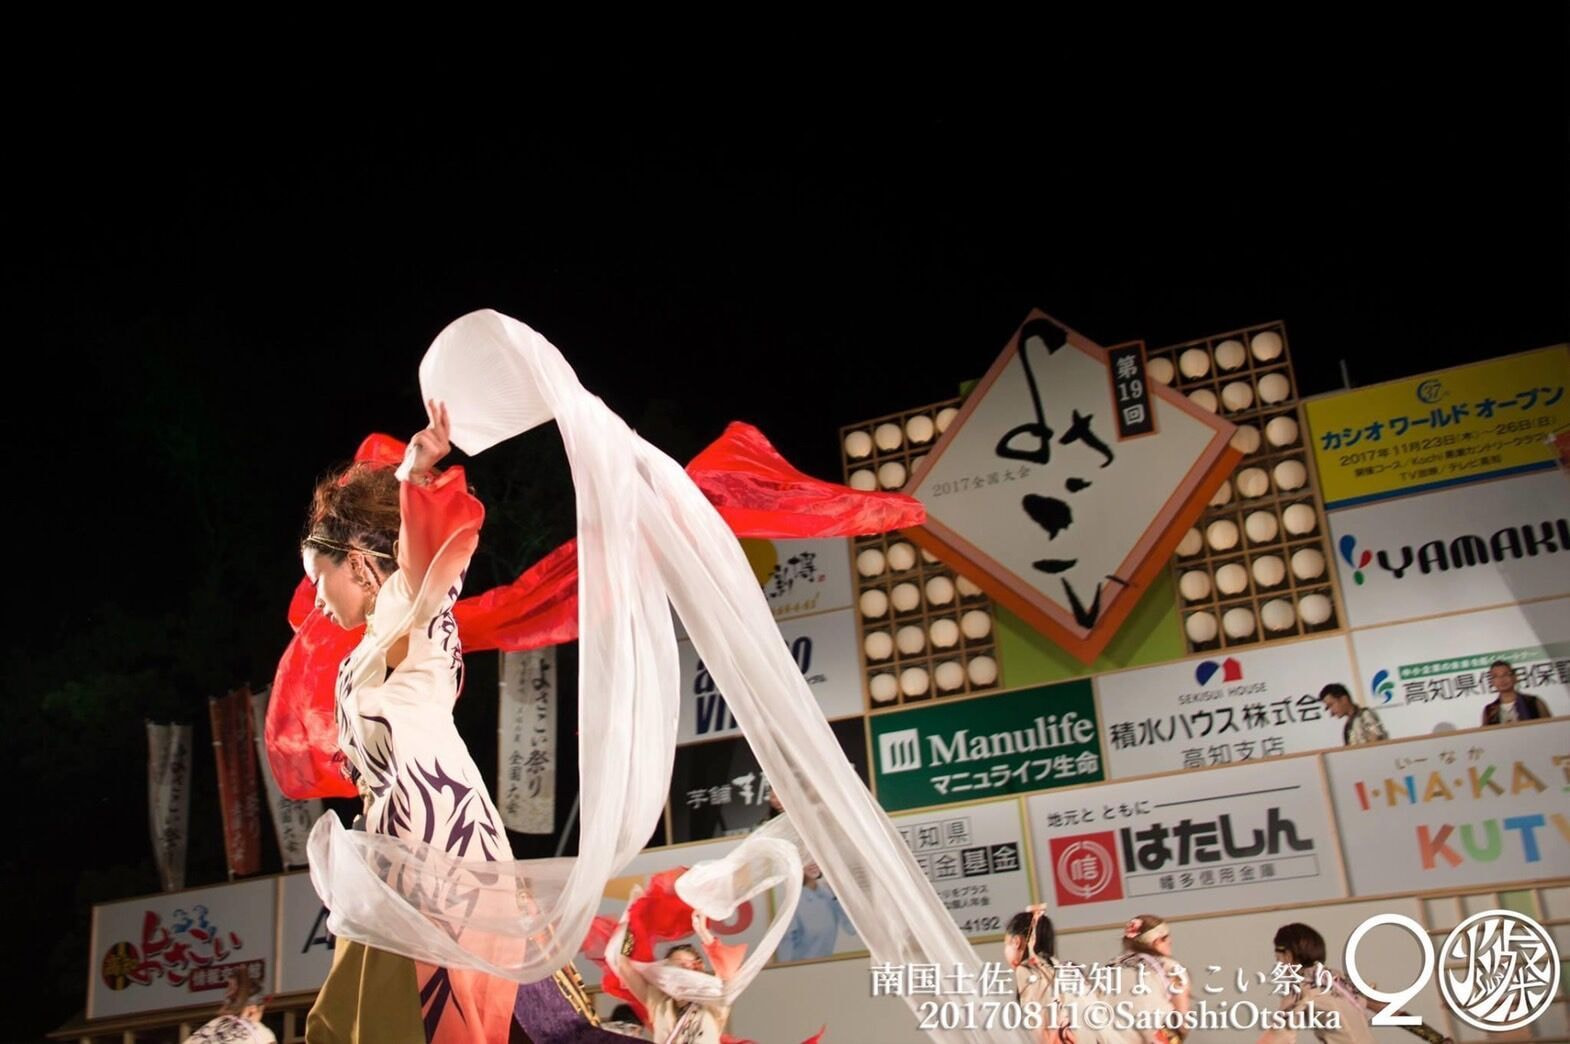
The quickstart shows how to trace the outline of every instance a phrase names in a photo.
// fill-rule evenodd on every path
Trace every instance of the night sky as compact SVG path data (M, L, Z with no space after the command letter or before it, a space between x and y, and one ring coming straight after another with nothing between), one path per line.
M1103 35L1065 65L1032 48L965 66L934 59L876 69L858 63L835 85L801 55L756 94L736 81L693 77L669 97L637 78L607 95L565 78L545 92L518 81L516 108L483 111L459 99L377 109L370 100L236 104L219 119L110 97L90 112L17 117L4 216L14 560L20 572L6 667L4 751L22 807L0 869L12 906L7 971L17 1040L57 1026L82 1006L88 903L156 890L147 838L144 718L197 722L196 787L213 789L205 699L240 684L265 685L289 633L282 614L300 569L296 547L311 482L374 429L406 437L423 424L415 367L434 334L462 312L488 306L527 321L561 348L586 387L682 461L736 418L756 424L804 471L837 476L839 425L948 397L985 369L1032 306L1105 345L1141 338L1154 347L1281 318L1305 395L1339 387L1342 359L1356 385L1570 339L1570 148L1564 5L1538 5L1499 24L1285 26L1175 54L1161 38L1124 50ZM563 538L570 513L548 433L472 471L492 504L505 467L541 469L524 487L542 532L508 537L511 565ZM193 808L190 884L223 879L216 802ZM465 731L494 737L494 689L475 686Z

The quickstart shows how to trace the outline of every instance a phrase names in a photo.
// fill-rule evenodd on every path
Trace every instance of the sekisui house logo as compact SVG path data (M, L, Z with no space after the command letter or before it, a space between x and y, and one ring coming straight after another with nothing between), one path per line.
M1207 685L1215 676L1218 670L1222 673L1221 682L1228 683L1239 681L1243 679L1243 669L1238 660L1232 657L1228 657L1220 663L1209 660L1204 661L1197 665L1195 672L1196 682L1202 686Z
M1060 906L1117 900L1123 898L1123 888L1116 856L1116 844L1114 832L1103 832L1050 839L1050 854L1055 892Z
M922 767L920 732L916 727L884 734L879 737L879 759L881 772L886 775L918 769Z
M1371 683L1371 690L1381 704L1387 704L1391 702L1394 696L1395 684L1388 670L1380 669L1373 675Z
M1479 566L1496 566L1511 561L1570 553L1570 519L1561 517L1537 521L1524 521L1503 527L1486 536L1466 533L1447 539L1433 539L1416 546L1405 544L1396 548L1358 549L1358 539L1351 533L1340 536L1337 546L1341 557L1353 571L1355 585L1363 585L1372 572L1371 563L1376 563L1382 571L1399 581L1413 574L1424 576L1451 572Z
M1342 557L1354 570L1354 580L1357 585L1362 585L1366 578L1363 570L1368 566L1372 559L1372 553L1365 549L1358 555L1356 551L1357 540L1352 534L1342 535L1338 543L1339 551Z

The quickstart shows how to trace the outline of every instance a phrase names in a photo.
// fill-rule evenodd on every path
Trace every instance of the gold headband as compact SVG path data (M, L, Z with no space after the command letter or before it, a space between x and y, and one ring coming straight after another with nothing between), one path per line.
M328 549L344 553L356 552L383 559L392 560L394 555L351 544L340 543L318 535L313 534L306 537L302 543L319 545Z

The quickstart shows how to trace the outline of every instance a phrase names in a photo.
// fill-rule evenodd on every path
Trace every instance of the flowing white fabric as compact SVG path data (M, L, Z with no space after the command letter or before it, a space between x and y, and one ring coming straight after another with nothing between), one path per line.
M449 406L453 443L472 454L553 419L558 425L575 483L578 527L581 840L577 859L465 864L405 840L345 831L327 816L312 834L312 875L339 935L433 963L473 967L522 981L542 980L573 958L600 904L608 881L637 854L660 820L671 776L679 709L679 670L670 606L675 609L807 848L837 893L875 963L936 965L948 976L959 966L975 981L980 963L885 815L850 766L784 643L735 536L679 465L631 431L601 400L585 391L560 353L531 328L491 310L464 315L440 333L420 365L422 394ZM1027 1033L991 1029L933 1031L940 1042L1028 1040ZM721 894L740 895L732 868L705 872ZM748 851L776 871L784 850L765 843ZM698 887L692 905L716 917L714 890ZM760 964L779 937L774 935L748 958Z

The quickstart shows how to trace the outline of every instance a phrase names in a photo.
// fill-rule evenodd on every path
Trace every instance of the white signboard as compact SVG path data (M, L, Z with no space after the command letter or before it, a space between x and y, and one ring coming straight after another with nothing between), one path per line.
M850 540L843 538L813 539L786 539L738 538L775 618L779 620L851 607L854 599ZM678 616L676 623L677 637L686 637L685 629Z
M1334 898L1344 895L1333 847L1329 813L1322 792L1317 758L1299 758L1040 794L1027 799L1040 893L1052 906L1052 916L1058 929L1121 923L1142 912L1158 909L1162 915L1200 914Z
M257 982L273 982L276 885L270 878L94 906L87 1017L95 1019L137 1013L221 1003L230 973L244 966Z
M1557 599L1353 632L1352 637L1366 703L1378 713L1392 737L1414 736L1479 726L1484 707L1495 699L1489 679L1489 665L1498 659L1511 663L1517 674L1518 690L1542 697L1555 717L1570 714L1570 599Z
M1317 695L1323 685L1334 681L1355 689L1349 644L1343 635L1246 650L1219 651L1203 658L1099 676L1095 680L1111 778L1117 778L1248 761L1342 745L1342 723L1324 712Z
M334 939L327 927L328 912L313 888L308 873L285 875L279 879L281 893L277 993L287 994L318 989L325 980L333 959Z
M970 939L1002 934L1011 916L1024 910L1033 902L1027 866L1022 804L1016 799L892 817L897 829L958 926Z
M862 714L861 670L853 611L840 611L781 621L779 626L782 637L827 718L832 719ZM741 735L723 697L688 639L678 641L681 668L682 698L678 732L678 743Z
M598 914L618 920L624 911L634 886L647 887L649 880L658 873L678 867L690 868L699 862L721 858L733 850L740 842L733 839L644 851L633 859L621 874L608 882ZM718 940L730 944L744 943L750 946L756 945L766 931L771 915L771 895L760 895L741 905L728 922L710 924L710 929ZM597 988L601 980L600 968L580 954L574 961L586 984ZM696 935L690 933L682 938L659 941L655 947L657 957L663 957L667 949L680 943L698 946Z
M555 827L557 665L555 647L502 654L500 670L498 808L508 829L528 834L552 834Z
M1478 608L1570 593L1570 483L1560 471L1545 471L1332 512L1329 518L1350 626L1361 627L1429 615L1434 612Z
M1434 738L1339 751L1326 756L1325 761L1353 895L1377 895L1570 877L1570 721L1531 722Z

